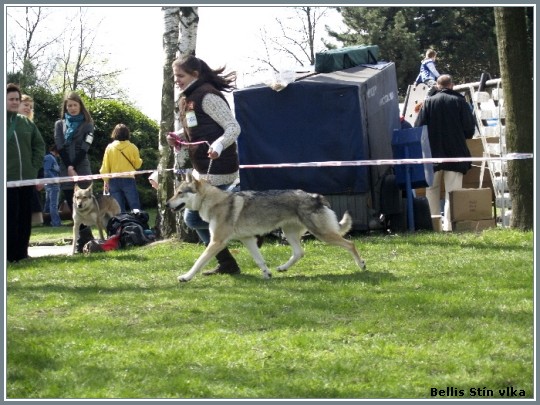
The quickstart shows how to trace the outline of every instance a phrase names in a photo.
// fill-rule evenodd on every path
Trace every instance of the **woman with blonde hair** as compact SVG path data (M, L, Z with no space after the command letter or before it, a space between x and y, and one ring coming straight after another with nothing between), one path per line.
M19 106L19 113L24 115L29 119L33 121L34 117L34 101L32 97L28 95L24 94L21 97L21 102Z
M55 143L61 158L60 166L61 170L60 177L71 176L92 175L91 168L88 156L88 152L94 140L94 123L79 94L75 92L70 92L64 99L61 110L61 117L55 124ZM64 194L64 198L72 210L72 200L73 196L74 182L64 182L61 187ZM78 183L80 187L85 188L90 185L91 181L82 181Z
M32 225L43 224L43 209L42 205L40 192L43 188L43 185L36 185L32 197ZM26 116L29 120L34 121L34 101L31 96L26 94L22 94L20 104L19 103L18 113ZM43 169L40 169L38 173L38 178L43 178Z
M103 161L100 170L101 174L132 172L140 168L143 162L140 156L138 147L130 142L130 132L127 126L123 124L117 124L113 130L111 136L113 140L107 147L104 153ZM120 206L122 212L126 212L126 204L133 211L141 208L135 177L134 175L125 175L112 178L104 178L104 191L109 192L112 197L114 197Z

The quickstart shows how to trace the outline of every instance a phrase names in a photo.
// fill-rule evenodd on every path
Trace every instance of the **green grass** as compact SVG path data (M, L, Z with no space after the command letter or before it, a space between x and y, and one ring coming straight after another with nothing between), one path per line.
M356 245L367 262L368 272L359 272L346 251L311 240L304 241L306 256L286 273L274 272L272 280L264 280L245 248L234 242L231 248L242 269L241 275L205 277L201 273L188 283L178 284L175 277L189 269L204 247L170 240L139 248L84 256L38 258L7 266L7 398L431 398L431 388L463 390L463 398L471 397L471 388L492 389L494 397L500 397L499 391L512 387L529 398L533 398L533 234L506 229L494 229L478 234L417 233L392 236L355 236ZM270 239L262 246L262 253L272 269L286 260L290 249ZM68 227L47 238L70 237ZM43 238L40 234L51 229L35 228L33 240Z

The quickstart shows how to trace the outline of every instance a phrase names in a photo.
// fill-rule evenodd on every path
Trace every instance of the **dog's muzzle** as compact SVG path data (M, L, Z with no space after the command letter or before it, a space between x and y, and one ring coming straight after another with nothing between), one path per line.
M184 208L185 205L186 204L182 202L175 207L173 207L168 201L166 204L167 208L171 209L172 211L177 212Z

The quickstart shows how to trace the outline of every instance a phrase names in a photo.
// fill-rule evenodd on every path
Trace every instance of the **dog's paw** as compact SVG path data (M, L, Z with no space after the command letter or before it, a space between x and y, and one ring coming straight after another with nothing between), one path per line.
M279 272L284 272L288 270L288 267L287 267L283 265L281 266L279 266L275 269Z
M267 273L263 273L263 278L267 280L271 279L272 278L272 274L269 272Z
M185 275L180 275L182 276L178 276L177 279L180 283L185 282L191 281L190 280L191 278Z
M360 269L363 271L366 271L367 269L367 268L365 260L362 260L360 265Z

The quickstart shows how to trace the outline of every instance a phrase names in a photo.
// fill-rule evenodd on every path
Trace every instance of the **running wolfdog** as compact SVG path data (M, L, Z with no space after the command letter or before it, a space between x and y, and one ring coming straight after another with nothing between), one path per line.
M353 243L342 236L350 230L352 223L351 215L347 211L339 223L335 213L331 210L328 201L321 195L308 193L301 190L285 190L225 192L203 180L195 180L189 173L175 191L174 195L167 201L166 206L175 211L185 208L198 211L202 219L208 222L211 236L210 243L188 272L178 277L178 281L187 282L218 253L227 246L227 242L232 239L241 241L248 249L266 279L272 276L257 246L256 235L264 235L280 227L292 249L292 255L288 261L276 269L279 271L285 271L305 254L301 244L301 236L307 231L320 240L329 244L340 246L349 251L360 268L365 269L365 262L359 255Z

